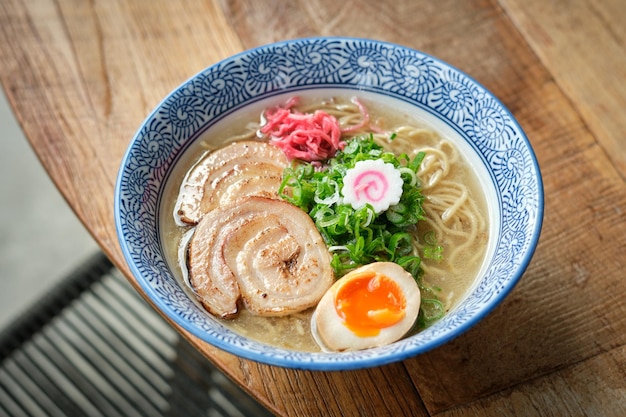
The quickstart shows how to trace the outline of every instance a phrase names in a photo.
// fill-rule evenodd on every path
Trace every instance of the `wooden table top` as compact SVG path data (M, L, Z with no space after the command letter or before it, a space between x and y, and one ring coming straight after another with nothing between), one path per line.
M174 88L205 67L242 50L279 40L321 35L367 37L405 45L439 57L472 76L499 97L519 121L535 150L543 175L545 191L545 218L540 242L526 274L502 305L471 330L444 346L403 362L367 370L329 373L283 369L242 360L189 337L196 347L278 416L403 416L626 415L626 29L626 6L622 0L571 0L373 1L301 0L286 1L238 0L230 1L108 0L3 0L0 4L0 79L16 116L39 159L80 220L138 291L117 242L113 216L114 185L122 155L143 118Z

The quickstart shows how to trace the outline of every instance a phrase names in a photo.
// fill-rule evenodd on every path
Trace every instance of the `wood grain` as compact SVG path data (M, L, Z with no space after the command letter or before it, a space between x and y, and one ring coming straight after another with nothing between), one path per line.
M626 106L626 29L623 23L626 19L626 8L622 0L528 1L500 0L533 50L549 70L606 152L608 157L626 181L626 118L623 111Z
M490 397L440 413L439 417L450 417L480 415L489 415L505 417L522 416L576 416L580 415L591 416L618 417L626 415L626 391L623 382L626 378L626 349L621 347L570 367L542 377L534 379L525 384L508 389Z
M624 65L624 9L619 0L562 2L558 0L389 1L277 0L152 1L6 0L0 3L0 81L25 133L48 173L87 229L138 290L118 247L113 218L113 190L120 161L141 120L173 89L205 67L242 50L275 41L307 36L332 35L374 38L416 48L451 63L489 88L512 112L526 132L536 152L543 175L546 199L544 225L538 249L522 280L505 301L481 323L454 341L423 355L389 366L348 372L313 372L283 369L243 360L206 344L181 331L205 355L278 416L389 416L625 415L626 282L623 273L626 262L626 169Z

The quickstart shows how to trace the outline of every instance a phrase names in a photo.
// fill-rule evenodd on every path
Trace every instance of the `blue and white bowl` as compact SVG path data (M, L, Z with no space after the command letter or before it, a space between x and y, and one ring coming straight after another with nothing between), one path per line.
M241 53L207 68L184 83L164 99L138 129L122 161L115 191L115 220L121 248L131 270L141 287L159 309L181 327L203 340L224 350L248 359L284 367L319 370L342 370L377 366L405 359L430 350L452 339L473 326L501 302L522 276L536 247L543 219L543 192L540 171L529 141L509 111L487 90L462 72L432 56L402 46L370 40L342 38L310 38L272 44ZM417 112L438 130L455 138L480 178L487 195L490 235L486 258L473 289L461 303L433 326L418 334L387 346L361 351L338 353L304 353L268 346L232 332L210 316L188 296L165 261L159 221L161 206L164 187L176 164L203 132L233 113L269 100L312 93L331 94L336 90L363 95Z

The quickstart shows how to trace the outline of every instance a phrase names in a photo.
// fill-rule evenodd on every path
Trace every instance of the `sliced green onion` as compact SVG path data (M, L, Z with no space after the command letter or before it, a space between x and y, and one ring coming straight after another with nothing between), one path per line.
M406 167L401 167L397 169L400 171L400 172L403 179L405 179L405 183L407 183L406 178L408 178L408 183L410 186L414 186L418 183L418 179L416 174L415 171L410 168Z
M281 197L293 203L309 213L328 246L332 248L333 258L332 264L338 277L346 271L374 261L391 261L398 262L418 279L421 273L419 257L413 255L414 238L408 232L408 228L417 224L424 216L420 183L416 173L425 154L419 153L411 159L407 154L396 155L385 150L375 142L374 138L372 134L355 137L346 141L346 146L320 167L315 167L309 163L297 163L286 169L279 192ZM369 204L356 210L350 205L344 204L341 192L345 175L357 162L378 159L393 165L400 172L402 181L402 194L399 202L378 215Z
M445 308L442 302L437 299L433 298L422 298L420 305L420 311L418 317L417 324L419 328L423 329L428 327L441 318L445 313Z
M340 198L340 188L337 182L333 180L327 180L322 183L323 187L318 187L315 191L314 199L315 203L329 206L338 202Z
M418 153L413 160L409 165L409 169L410 168L416 172L417 172L422 162L426 155L426 153L424 152L418 152Z

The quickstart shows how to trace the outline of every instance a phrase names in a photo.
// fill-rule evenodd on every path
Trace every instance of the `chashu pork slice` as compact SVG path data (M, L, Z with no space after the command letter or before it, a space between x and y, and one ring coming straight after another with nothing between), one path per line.
M278 191L281 185L284 168L279 165L263 162L252 162L238 165L237 165L225 173L218 179L212 182L212 192L205 195L201 202L200 211L207 213L219 207L228 205L245 196L258 196L276 199L279 198Z
M246 141L239 141L208 153L188 172L182 182L174 211L174 217L178 224L195 225L208 212L221 204L228 203L221 200L226 196L234 196L257 195L269 197L274 197L281 183L276 179L288 165L288 160L280 149L266 142Z
M206 214L198 224L189 244L188 253L189 281L197 296L207 310L213 315L224 318L234 317L239 311L241 299L244 306L254 314L266 316L281 316L305 310L316 305L334 281L330 256L322 238L308 214L288 202L256 196L243 198L228 206L220 207Z

